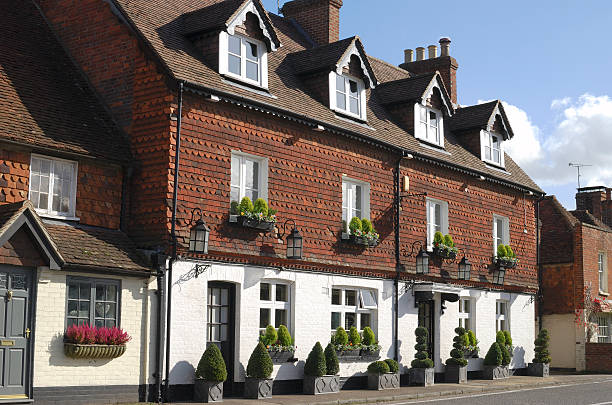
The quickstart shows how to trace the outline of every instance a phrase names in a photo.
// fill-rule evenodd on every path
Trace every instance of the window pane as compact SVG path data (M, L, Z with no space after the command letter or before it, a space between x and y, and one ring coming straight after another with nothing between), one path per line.
M78 316L81 317L89 317L89 302L85 301L80 301L79 304L79 311Z
M287 290L288 290L286 285L278 284L276 286L276 301L287 302L288 300L287 294Z
M485 159L490 160L491 160L491 148L489 146L485 146Z
M494 150L493 153L493 161L497 163L499 163L501 162L501 158L500 151L498 150Z
M341 305L341 290L337 289L332 289L332 305Z
M359 101L357 98L349 97L350 105L350 111L351 113L359 115L360 114L359 105Z
M341 318L341 314L338 312L332 312L331 315L331 329L337 329L340 325Z
M354 209L360 211L362 208L362 187L358 185L355 185L354 190Z
M257 81L259 80L259 76L258 71L259 67L257 63L252 63L254 62L247 61L246 66L246 76L247 78L252 80Z
M240 158L236 157L237 156L232 156L231 161L231 185L239 187L240 185Z
M68 316L73 317L77 317L78 315L78 301L68 301Z
M258 189L259 163L255 161L247 159L246 162L246 173L245 186L250 189L254 189L254 190Z
M434 219L435 231L441 231L441 205L439 204L434 204Z
M356 313L345 313L345 328L347 331L353 326L357 327L356 322Z
M247 42L247 47L246 45L247 51L247 59L254 61L258 61L258 49L257 45L253 43Z
M270 309L266 308L260 308L260 319L259 326L261 329L265 329L270 323Z
M362 330L366 327L371 327L371 314L369 313L364 313L360 314L360 329Z
M345 293L345 305L348 306L356 306L356 291L354 290L346 290Z
M283 309L276 309L275 312L275 327L278 328L282 325L288 326L287 325L287 311Z
M241 39L238 37L230 35L228 39L228 44L229 52L230 52L237 55L241 55Z
M426 123L427 121L427 110L423 107L419 107L419 115L420 121Z
M346 110L346 101L345 94L343 93L337 92L336 95L336 104L337 108L344 110Z
M105 286L101 285L103 286L96 286L96 300L99 300L104 301L106 298L106 290Z
M267 283L261 283L260 286L260 300L266 301L270 301L271 299L271 295L270 288L271 290L271 285Z
M345 81L344 77L337 75L336 78L336 90L339 92L346 93L345 88Z
M432 128L437 128L437 115L435 112L431 111L429 113L429 123Z
M241 59L238 57L230 54L228 57L228 68L229 72L230 72L237 75L241 75Z
M362 304L364 308L369 308L376 307L376 302L374 294L375 293L371 290L361 290L361 295L363 302Z
M68 288L68 298L71 299L78 299L79 295L79 288L78 284L70 284Z

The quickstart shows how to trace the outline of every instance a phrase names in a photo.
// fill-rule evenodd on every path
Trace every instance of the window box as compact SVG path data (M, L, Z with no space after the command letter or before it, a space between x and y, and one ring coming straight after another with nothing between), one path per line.
M117 358L123 355L126 349L126 345L108 345L86 344L64 343L64 351L66 356L76 359L108 359Z
M360 349L360 355L364 361L365 360L372 361L380 358L380 349L373 350L365 348Z
M464 353L464 358L467 359L474 358L478 358L479 349L477 348L470 350L465 350Z
M355 361L360 360L360 354L361 350L359 349L354 349L350 350L337 350L336 353L339 360L350 361Z
M282 364L290 362L294 363L298 360L294 357L294 351L288 351L290 350L282 351L277 351L268 349L268 352L274 364Z
M378 245L379 239L378 237L365 236L359 236L348 233L342 232L342 240L346 240L353 244L361 246L370 247L375 247Z
M495 265L498 267L510 268L514 268L516 267L518 263L518 259L517 258L505 257L497 257L499 258L495 258Z
M443 259L454 260L456 259L457 253L457 252L453 250L446 247L434 247L433 250L433 254Z
M247 228L269 232L273 231L276 222L270 221L253 219L246 216L239 215L237 218L237 223L241 226Z

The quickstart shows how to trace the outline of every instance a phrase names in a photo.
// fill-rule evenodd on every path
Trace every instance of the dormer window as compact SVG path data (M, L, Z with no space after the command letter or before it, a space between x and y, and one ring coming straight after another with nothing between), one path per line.
M504 165L504 155L502 145L502 137L488 131L482 131L481 136L481 148L482 160L488 163L503 167Z
M343 74L342 75L332 72L330 75L330 103L332 109L342 114L357 118L366 121L365 104L365 87L362 80Z
M223 32L220 34L220 73L237 80L260 87L267 88L268 83L267 76L267 57L266 46L259 41L239 35L233 35Z
M415 137L433 145L444 146L443 117L442 113L437 110L417 103L415 106Z

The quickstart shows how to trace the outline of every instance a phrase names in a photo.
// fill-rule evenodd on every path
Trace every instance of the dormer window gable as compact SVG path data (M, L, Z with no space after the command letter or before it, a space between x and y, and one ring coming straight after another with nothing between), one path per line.
M423 95L414 105L414 134L416 138L426 143L439 147L444 148L445 134L445 117L449 117L453 111L448 99L444 97L443 89L437 79L432 81Z
M480 131L481 157L482 160L487 163L504 168L505 166L505 157L503 145L504 140L508 139L513 135L511 129L505 120L504 117L499 109L501 107L501 103L499 103L492 115L486 128Z

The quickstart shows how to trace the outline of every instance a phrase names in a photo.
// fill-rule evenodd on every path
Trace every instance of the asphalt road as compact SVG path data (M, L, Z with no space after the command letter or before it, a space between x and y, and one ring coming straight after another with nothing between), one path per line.
M494 404L515 405L531 404L536 405L542 404L567 405L612 405L612 378L599 382L591 382L527 389L450 397L442 399L419 400L399 402L391 402L387 405L404 405L412 404L443 405L457 404L466 405L490 405Z

